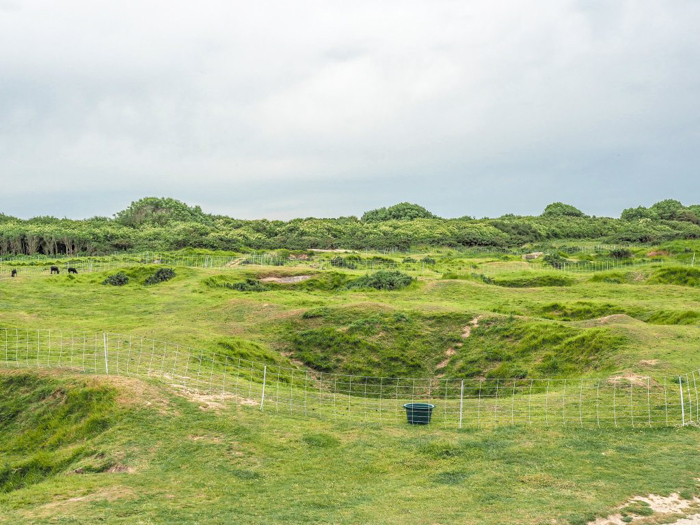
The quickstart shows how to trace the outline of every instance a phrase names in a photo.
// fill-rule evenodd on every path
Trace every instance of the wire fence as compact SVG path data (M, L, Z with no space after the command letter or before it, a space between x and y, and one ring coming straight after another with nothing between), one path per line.
M602 378L552 379L506 378L397 378L344 375L319 372L272 362L266 363L137 336L110 333L0 328L0 366L7 368L60 369L84 373L153 378L186 392L228 400L267 412L380 425L400 425L406 422L404 403L428 403L434 405L431 424L446 428L485 428L507 425L646 428L688 425L700 421L700 402L697 385L700 380L700 370L665 378L631 375Z

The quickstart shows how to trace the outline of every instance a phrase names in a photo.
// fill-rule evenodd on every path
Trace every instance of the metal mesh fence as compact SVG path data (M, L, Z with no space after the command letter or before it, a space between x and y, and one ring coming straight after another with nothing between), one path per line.
M276 413L384 425L405 424L406 417L403 405L407 403L428 403L434 405L431 424L446 428L478 428L511 425L646 428L685 425L700 420L700 401L697 388L700 372L694 371L666 378L630 375L603 378L553 379L504 378L500 379L399 378L341 375L254 361L141 337L108 333L0 328L0 366L11 368L62 369L75 372L153 378L177 388L204 395L231 399L242 405Z

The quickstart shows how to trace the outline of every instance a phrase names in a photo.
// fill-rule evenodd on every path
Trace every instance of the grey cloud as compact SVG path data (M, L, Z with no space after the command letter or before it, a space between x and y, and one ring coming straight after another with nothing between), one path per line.
M698 166L700 146L700 69L699 4L692 2L558 0L470 3L449 1L327 2L191 2L131 1L110 4L71 0L59 4L37 1L0 3L0 211L23 216L46 214L81 216L110 214L143 195L168 195L237 217L343 216L404 200L417 201L444 216L538 213L548 201L568 200L593 214L616 214L625 207L669 197L700 201Z

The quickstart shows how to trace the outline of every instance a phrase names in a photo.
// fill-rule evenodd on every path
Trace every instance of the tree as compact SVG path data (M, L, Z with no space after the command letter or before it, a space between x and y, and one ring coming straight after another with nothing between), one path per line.
M126 209L117 213L114 219L120 224L136 228L146 225L155 226L164 226L173 222L194 222L208 224L212 223L212 217L203 213L199 206L191 207L184 203L172 198L165 198L147 197L134 202Z
M548 205L545 209L541 217L560 217L564 216L571 217L588 217L580 210L571 205L566 204L561 202L556 202Z
M428 219L437 217L422 206L405 202L386 208L385 207L369 211L364 213L361 219L364 222L377 222L393 220L412 220L422 218Z

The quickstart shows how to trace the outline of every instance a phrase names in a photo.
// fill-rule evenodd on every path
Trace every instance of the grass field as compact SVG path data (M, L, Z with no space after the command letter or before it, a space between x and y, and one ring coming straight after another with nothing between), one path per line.
M0 414L0 522L67 523L121 522L135 523L585 523L626 503L633 495L679 493L690 500L696 492L700 470L696 428L620 429L532 428L518 425L492 429L445 430L437 427L384 426L262 413L226 400L192 394L148 380L83 376L60 371L4 370L1 377ZM30 272L0 282L0 328L106 331L160 339L257 361L324 372L378 376L480 378L496 377L549 378L594 378L642 374L657 378L691 370L700 362L700 291L695 268L669 265L589 273L506 270L483 280L466 259L437 271L413 273L419 279L400 291L347 289L348 282L366 272L336 269L248 267L230 269L176 268L176 278L149 287L143 284L156 267L132 265L122 269L131 281L121 288L101 284L114 270L69 276ZM237 291L230 284L302 275L312 278L288 284L266 282L264 291ZM633 522L662 523L642 509Z

